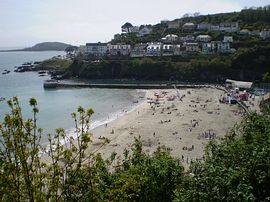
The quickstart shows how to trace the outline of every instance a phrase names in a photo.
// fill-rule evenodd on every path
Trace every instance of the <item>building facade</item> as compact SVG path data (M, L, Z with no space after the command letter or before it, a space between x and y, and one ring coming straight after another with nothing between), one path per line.
M210 29L212 25L212 24L205 22L203 22L197 25L197 30L210 30Z
M232 43L233 41L233 37L231 36L224 36L223 42L226 43Z
M197 43L193 43L187 42L189 43L184 43L185 51L189 53L196 53L200 52L199 44Z
M196 37L196 41L201 42L207 42L211 40L211 36L207 35L199 35Z
M220 23L219 28L220 31L229 32L238 32L239 30L239 26L238 22L229 22L227 23Z
M181 48L180 44L163 44L162 49L162 54L163 56L167 56L180 55L181 51L180 53L180 48Z
M131 51L131 47L130 45L122 44L115 44L117 45L108 44L108 55L111 56L127 56L129 55Z
M196 25L193 23L185 23L182 27L183 31L194 31L196 29Z
M260 36L263 40L264 39L270 38L270 30L262 30L260 34Z
M151 56L149 57L154 56L161 56L162 44L163 43L157 42L153 43L148 43L147 45L146 56Z
M143 57L147 54L146 53L147 44L142 43L140 44L136 44L132 50L131 51L130 56L134 58L135 57Z
M86 55L90 55L96 57L102 57L106 55L107 53L107 43L103 43L100 42L96 43L86 43L85 49L85 53Z
M152 30L152 29L146 26L143 27L143 28L139 30L137 35L138 37L142 37L148 35L149 35Z

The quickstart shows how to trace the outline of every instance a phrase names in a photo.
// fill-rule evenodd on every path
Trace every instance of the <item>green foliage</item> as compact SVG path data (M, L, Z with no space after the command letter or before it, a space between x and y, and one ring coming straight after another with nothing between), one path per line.
M37 101L33 98L30 99L29 103L32 108L34 118L24 121L21 113L21 109L17 98L7 101L12 113L6 115L5 119L0 126L1 139L0 156L0 201L59 201L171 201L174 195L174 191L177 185L181 182L183 175L183 168L178 160L170 156L167 148L158 148L156 152L152 155L146 154L142 149L142 144L140 140L136 139L131 151L126 150L122 160L116 161L116 155L114 152L109 160L104 160L98 152L101 147L109 141L105 138L98 149L92 152L87 152L87 148L91 142L91 135L89 132L90 118L94 112L92 109L86 110L81 107L78 108L77 113L72 113L76 128L74 136L78 138L67 137L63 129L56 129L55 135L48 135L49 145L45 148L40 143L42 132L37 126ZM60 142L64 140L64 144Z
M181 183L183 174L183 168L179 160L174 158L170 156L167 148L163 147L159 147L155 153L151 156L147 154L142 151L142 144L140 139L135 139L134 145L132 149L132 155L127 154L123 160L121 165L112 176L115 180L116 183L113 184L111 189L113 193L119 196L119 190L122 191L120 187L124 187L124 191L119 199L129 196L125 200L138 201L171 201L174 195L173 192L178 184ZM134 187L137 187L134 192Z
M205 162L194 164L191 168L192 176L187 176L183 184L179 187L175 201L204 201L208 200L213 201L262 201L269 200L270 192L270 159L269 154L270 150L269 146L270 140L270 121L269 116L252 114L247 116L245 122L225 137L225 138L220 144L212 142L207 146L206 153L206 158Z
M270 76L269 72L267 72L264 74L263 75L262 81L265 82L269 83L270 81Z
M270 116L269 103L263 104L263 114L250 114L246 116L241 124L236 127L219 143L213 141L208 144L206 148L204 161L196 162L191 165L189 174L184 174L184 170L179 160L172 157L166 147L160 147L151 155L143 151L142 142L136 138L131 150L125 150L123 155L119 160L116 153L112 153L109 159L104 160L98 152L101 147L109 141L105 137L99 148L92 152L86 151L91 141L91 135L89 131L90 118L94 112L92 109L86 110L82 107L78 107L77 113L72 113L76 128L74 135L79 138L66 137L64 129L56 129L56 135L49 135L49 144L46 149L39 143L43 131L37 127L37 101L32 97L29 102L33 112L33 117L24 121L21 113L21 109L17 98L7 101L11 111L0 125L1 140L0 138L0 201L135 201L266 201L270 199ZM144 63L150 63L154 62L147 59ZM64 145L59 142L65 140ZM141 61L133 61L138 64ZM43 155L46 150L47 155Z
M73 76L91 79L115 79L150 80L179 80L217 82L222 81L227 77L238 80L247 80L258 81L262 80L263 74L268 71L270 54L270 47L269 40L263 40L257 35L241 35L237 33L228 33L213 31L192 31L192 35L208 34L212 37L212 41L222 41L224 36L232 36L235 41L231 43L231 47L237 51L231 54L198 55L190 56L157 57L134 59L126 57L116 58L106 58L99 62L89 62L74 60L73 64L66 70ZM215 25L225 22L238 22L241 29L249 29L251 32L255 30L260 31L266 29L270 29L270 11L269 6L245 9L240 12L213 14L215 15L199 15L195 17L185 17L173 20L179 22L180 28L184 23L191 22L196 24L204 22L211 23ZM137 37L135 33L123 34L111 42L129 44L133 47L136 43L144 43L158 41L168 34L176 34L179 36L184 36L188 35L180 29L168 29L166 23L162 23L151 26L152 30L149 35L142 37Z
M270 53L270 47L269 45L267 46L256 46L252 48L244 49L240 49L231 57L232 69L238 70L245 72L247 78L251 80L255 80L255 78L259 80L263 79L262 78L262 74L269 70L268 69L268 68L270 64L270 59L269 61Z
M186 57L179 56L165 57L155 57L151 58L147 57L132 59L120 59L116 60L110 59L105 59L97 62L95 61L84 61L80 59L76 58L65 72L71 72L71 76L90 79L125 79L148 80L184 80L206 81L211 82L222 81L227 77L240 80L262 80L264 72L267 72L270 64L270 46L268 42L248 41L246 42L236 42L234 46L246 46L246 48L239 48L235 53L224 55L202 55ZM220 37L219 34L215 37Z
M72 115L74 119L76 128L75 133L77 140L71 137L67 137L63 129L57 129L54 135L48 135L49 145L45 148L40 143L42 132L37 126L37 112L38 114L37 101L32 97L29 103L32 108L33 114L32 119L23 120L21 109L17 97L7 101L12 113L6 115L4 121L0 126L1 139L0 140L0 201L9 201L13 200L20 201L62 201L67 198L66 190L71 186L69 180L76 177L86 161L96 158L94 153L88 154L85 152L91 140L91 135L89 131L90 118L93 113L91 109L86 111L79 106L78 113ZM59 142L62 140L66 140L64 145ZM104 140L104 144L108 140ZM66 142L68 139L69 143Z
M72 60L56 58L51 58L53 59L49 59L44 61L40 64L39 63L36 67L36 70L67 70L70 66L72 64Z
M239 14L239 19L243 21L243 22L247 24L250 23L254 23L258 25L254 28L260 29L259 28L269 28L270 14L270 7L268 6L264 6L266 7L261 7L254 9L246 9L242 10ZM267 27L264 26L267 25ZM259 27L258 26L259 24Z
M75 52L78 48L77 46L68 46L65 50L66 53L71 53Z

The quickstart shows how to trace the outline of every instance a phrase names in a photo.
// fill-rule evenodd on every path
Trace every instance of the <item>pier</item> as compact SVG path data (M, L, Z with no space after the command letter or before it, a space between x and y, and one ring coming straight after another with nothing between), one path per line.
M196 88L209 87L209 85L202 85L184 84L133 84L135 83L129 84L117 84L109 83L111 84L99 83L73 83L63 83L55 81L45 81L43 87L46 89L65 88L103 88L122 89L163 89L182 88Z

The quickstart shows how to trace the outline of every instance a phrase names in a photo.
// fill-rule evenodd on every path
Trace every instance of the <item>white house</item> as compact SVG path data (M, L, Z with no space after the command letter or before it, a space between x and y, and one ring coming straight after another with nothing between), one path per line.
M130 56L133 57L144 57L146 54L146 50L147 44L142 43L140 44L136 44L132 50L131 51Z
M231 53L232 51L230 47L230 43L218 42L217 45L217 52L220 53Z
M211 25L209 30L212 31L219 31L220 29L219 25Z
M185 51L189 53L195 53L200 52L199 44L197 43L188 43L186 42L182 45L185 47Z
M199 35L196 37L196 41L201 42L207 42L211 40L211 36L207 35Z
M197 30L210 30L210 29L212 25L212 24L205 22L203 22L197 25Z
M184 37L180 37L180 41L185 42L190 42L195 41L195 37L192 35L188 35Z
M131 46L130 45L122 44L115 44L117 45L108 44L108 55L113 56L125 56L129 55L131 50Z
M250 30L246 29L243 29L239 31L239 34L242 35L250 35L251 34Z
M231 49L230 44L229 42L213 41L212 41L208 43L203 43L202 46L202 53L205 54L224 53L229 53L233 52L233 49Z
M228 22L226 23L220 23L219 29L220 31L229 32L238 32L239 30L239 26L238 22Z
M216 45L217 44L213 43L209 42L211 43L202 43L202 54L212 54L216 52Z
M167 35L161 39L162 41L167 42L173 42L177 41L178 37L178 36L173 34L169 34Z
M152 30L152 29L146 26L143 27L143 28L139 30L137 35L138 37L142 37L148 35L149 35Z
M157 42L153 42L155 43L150 43L146 44L149 46L147 46L146 55L149 56L161 56L162 44L163 43Z
M181 48L180 44L163 44L162 49L162 55L165 56L180 55L180 48Z
M96 43L86 43L85 49L85 53L86 55L90 55L96 57L102 57L106 55L107 53L107 43L103 43L100 42Z
M264 29L266 30L262 30L260 34L260 37L264 39L270 38L270 30L268 30Z
M185 23L182 27L183 31L191 31L195 30L196 26L194 23Z
M233 41L233 37L231 36L224 36L223 42L226 43L232 43Z

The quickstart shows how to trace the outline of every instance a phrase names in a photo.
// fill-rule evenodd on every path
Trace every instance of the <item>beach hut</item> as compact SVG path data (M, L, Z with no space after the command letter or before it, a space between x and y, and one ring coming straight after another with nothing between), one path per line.
M251 89L251 88L253 84L253 82L238 81L236 80L226 79L225 83L226 87L227 88L232 89L236 89L236 88L240 90L241 91L247 90Z

